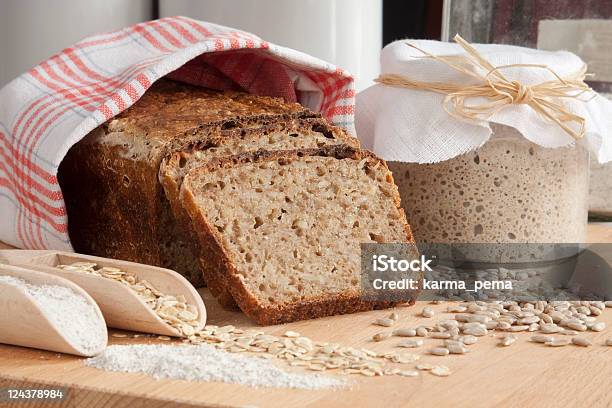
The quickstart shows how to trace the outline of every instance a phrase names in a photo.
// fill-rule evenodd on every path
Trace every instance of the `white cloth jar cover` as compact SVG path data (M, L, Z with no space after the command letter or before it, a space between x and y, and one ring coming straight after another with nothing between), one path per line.
M508 104L484 120L459 119L444 110L445 95L431 91L377 84L358 94L356 104L356 127L358 136L364 146L386 160L416 163L433 163L447 160L476 149L486 143L492 135L490 123L497 123L515 128L527 139L543 147L552 148L575 145L581 145L587 149L602 163L612 160L612 142L609 134L612 130L612 102L591 91L576 97L554 98L556 103L560 104L568 111L585 119L584 135L577 140L556 123L544 117L526 104ZM415 81L430 83L446 83L456 85L478 85L478 80L449 66L443 62L426 55L425 52L435 56L455 56L459 59L467 53L459 44L421 40L401 40L390 44L383 49L381 59L382 74L397 74ZM562 78L572 77L583 68L584 62L576 55L565 51L549 52L514 46L500 45L472 44L473 48L494 67L507 67L499 70L509 81L516 81L525 86L535 86L544 82L557 80L556 74ZM469 97L465 103L471 106L488 102L486 97ZM480 69L480 74L486 76L487 72Z

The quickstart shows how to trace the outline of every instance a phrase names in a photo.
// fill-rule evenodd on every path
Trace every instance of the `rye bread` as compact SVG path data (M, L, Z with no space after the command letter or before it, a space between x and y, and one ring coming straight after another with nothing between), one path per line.
M203 166L212 159L262 150L273 151L318 148L336 145L346 145L358 147L358 141L341 129L330 125L323 118L307 118L281 122L276 122L254 128L223 130L214 135L205 144L199 143L184 150L170 154L161 162L159 178L171 207L174 217L184 230L192 235L193 252L197 257L205 280L212 293L223 306L228 308L236 306L231 295L217 277L218 267L212 260L209 248L203 247L196 241L192 223L180 202L179 193L184 176L192 169Z
M203 89L161 79L153 85L137 103L119 115L94 130L70 149L59 168L58 177L68 214L68 232L75 250L84 253L151 264L177 270L197 286L204 284L196 259L192 254L188 237L174 217L158 177L162 159L173 152L182 150L198 144L206 144L212 137L230 129L261 127L277 122L285 122L303 118L316 118L320 116L297 104L287 103L278 98L256 96L237 92L222 92Z
M392 176L384 162L370 153L345 146L335 146L326 148L279 152L263 151L212 160L203 166L189 171L181 186L180 200L194 225L200 246L218 272L215 279L229 291L243 312L261 324L275 324L302 319L388 307L395 303L364 300L360 285L360 242L414 242Z

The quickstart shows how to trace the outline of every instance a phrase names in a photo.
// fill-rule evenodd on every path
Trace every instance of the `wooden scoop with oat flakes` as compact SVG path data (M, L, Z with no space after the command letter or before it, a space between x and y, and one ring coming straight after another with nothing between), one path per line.
M0 263L7 263L65 278L80 286L96 301L109 327L133 331L178 337L188 337L203 327L206 321L206 310L201 297L190 283L182 276L172 270L131 262L65 252L51 251L0 250Z

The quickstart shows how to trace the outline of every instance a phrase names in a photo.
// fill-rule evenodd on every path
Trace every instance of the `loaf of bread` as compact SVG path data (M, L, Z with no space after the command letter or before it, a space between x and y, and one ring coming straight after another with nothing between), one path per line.
M286 103L277 98L255 96L236 92L218 92L160 80L134 106L93 131L71 149L61 164L58 177L67 207L70 238L76 251L161 266L176 270L199 287L206 282L215 297L226 307L237 306L259 323L268 324L391 306L391 302L364 301L360 278L360 244L367 242L413 242L392 176L384 162L369 153L359 150L358 141L299 104Z
M221 291L228 291L242 310L260 324L272 324L341 313L346 313L392 306L390 302L365 301L362 297L360 244L370 242L413 242L392 176L385 163L371 154L346 146L334 146L317 149L273 152L267 151L211 160L205 165L189 170L180 188L180 201L195 226L203 256L217 268L210 276Z
M97 128L69 150L59 169L58 177L67 208L69 233L74 249L79 252L161 266L176 270L198 287L205 283L184 224L180 221L181 209L176 204L181 178L180 171L187 162L187 167L206 158L260 149L291 149L340 143L337 138L356 143L340 129L331 126L319 116L298 104L286 103L278 98L256 96L237 92L219 92L163 80L155 83L136 104L108 122ZM186 159L192 151L198 151L193 162ZM231 297L226 300L218 293L223 304L232 305ZM160 175L161 160L170 155L167 161ZM179 156L170 156L183 151Z

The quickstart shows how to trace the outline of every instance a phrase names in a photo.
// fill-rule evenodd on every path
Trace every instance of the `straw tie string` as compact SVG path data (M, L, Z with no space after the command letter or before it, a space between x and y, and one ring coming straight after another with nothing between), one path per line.
M374 81L388 86L431 91L444 94L443 108L452 116L470 120L486 120L501 109L520 104L527 105L542 117L555 123L576 140L581 139L585 133L585 119L569 111L563 103L563 98L571 98L585 101L579 97L591 90L584 80L586 76L586 64L575 73L563 78L548 66L536 64L514 64L499 66L493 66L470 44L457 34L454 39L465 51L465 55L455 56L436 56L409 43L405 44L421 52L426 56L444 64L477 80L475 84L465 84L419 81L397 74L383 74ZM544 69L551 73L554 79L533 85L527 85L515 80L508 80L502 71L510 68L523 68ZM476 97L486 98L484 103L468 103L468 100Z

